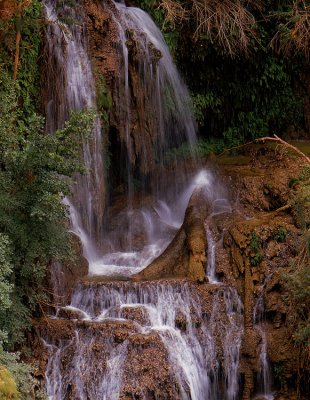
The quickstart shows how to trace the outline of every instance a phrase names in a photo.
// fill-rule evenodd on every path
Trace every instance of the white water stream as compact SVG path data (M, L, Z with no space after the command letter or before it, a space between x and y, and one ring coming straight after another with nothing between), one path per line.
M273 400L274 398L271 388L271 370L268 357L267 348L267 338L265 324L265 314L264 297L264 289L272 274L271 274L266 277L264 284L261 287L261 292L257 299L256 303L254 307L254 314L253 318L256 328L260 334L261 338L260 355L260 365L261 369L258 378L259 395L266 400Z
M48 56L48 66L50 70L46 84L48 89L48 98L46 122L48 132L53 133L55 129L63 127L71 112L91 109L96 111L96 93L91 65L87 51L85 26L78 12L64 4L60 7L56 0L45 0L45 13L47 21L47 35L46 52ZM101 133L100 119L97 117L94 122L94 128L90 137L83 142L82 151L83 159L87 172L83 175L77 175L75 184L72 189L73 194L71 200L66 200L77 210L83 231L96 242L102 234L102 230L104 199L104 172L102 156ZM65 12L67 17L76 22L68 25L57 16L60 11Z
M156 114L157 126L159 137L160 153L161 158L165 150L167 142L172 142L176 146L186 139L187 143L194 144L196 140L196 126L191 109L190 97L187 89L180 76L172 59L171 55L161 32L157 26L147 13L140 9L135 7L128 7L121 3L114 3L118 11L117 22L119 29L119 36L123 51L122 55L124 62L125 82L126 88L125 92L127 97L126 104L131 105L131 94L128 85L128 51L126 45L128 38L128 31L134 37L130 39L135 41L143 55L139 60L140 79L145 92L148 96L149 107L152 112ZM156 50L158 57L157 65L154 67L154 50ZM129 114L130 110L124 111Z

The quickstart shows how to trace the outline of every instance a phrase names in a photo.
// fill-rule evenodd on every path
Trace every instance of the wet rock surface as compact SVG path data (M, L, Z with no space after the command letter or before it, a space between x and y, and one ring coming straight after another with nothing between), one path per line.
M122 389L120 395L120 399L125 400L129 400L133 398L154 399L180 399L177 389L177 383L174 377L174 373L169 361L167 351L158 333L151 333L147 335L137 334L130 336L130 341L127 358L124 367L124 379Z
M178 278L186 278L203 283L206 279L204 268L204 264L206 260L205 251L207 244L204 222L208 214L209 207L208 202L201 191L198 188L192 195L189 201L185 214L184 221L174 238L165 251L147 267L132 277L134 281L144 280L161 279L169 277Z

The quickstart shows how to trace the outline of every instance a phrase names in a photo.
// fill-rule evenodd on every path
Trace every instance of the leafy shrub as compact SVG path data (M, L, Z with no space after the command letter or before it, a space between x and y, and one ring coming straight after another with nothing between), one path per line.
M261 248L261 240L260 238L254 230L253 230L251 235L250 246L251 251L250 258L250 263L252 266L256 266L259 265L262 259Z
M279 227L273 236L273 239L279 242L284 242L287 234L287 230L283 227Z
M62 259L69 256L71 251L65 222L67 217L66 207L60 200L70 192L71 178L76 171L83 171L80 159L80 146L83 136L89 129L94 119L94 113L74 114L64 128L51 135L45 135L43 128L43 118L33 114L26 119L21 119L21 112L18 106L18 82L13 82L5 70L0 70L0 205L1 257L6 261L1 268L0 280L4 289L1 301L8 306L0 308L0 330L6 332L8 339L4 347L11 350L15 343L23 340L23 330L27 327L31 314L38 310L38 306L45 296L41 283L45 275L47 264L54 258ZM11 258L9 258L9 244L11 248ZM9 302L13 303L14 307L9 307ZM7 294L11 297L8 303Z

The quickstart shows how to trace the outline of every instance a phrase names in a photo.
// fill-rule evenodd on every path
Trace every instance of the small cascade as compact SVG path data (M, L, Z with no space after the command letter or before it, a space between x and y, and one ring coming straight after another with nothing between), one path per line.
M89 271L90 275L97 275L122 278L127 278L140 271L148 265L158 256L162 253L171 241L173 237L182 224L186 208L193 191L198 188L202 188L202 195L205 196L206 200L211 202L215 200L217 195L214 183L215 179L211 172L206 170L201 170L190 179L184 189L180 190L178 198L170 203L163 199L158 199L153 205L131 210L126 209L114 218L114 223L115 229L109 231L109 236L105 240L106 246L110 251L94 260L90 259ZM136 242L135 246L129 246L134 242ZM126 228L130 225L130 229Z
M270 279L271 275L266 277L266 278L264 283L261 288L261 292L256 302L254 309L254 320L256 328L260 334L261 338L260 358L260 363L261 371L258 377L258 382L259 394L263 395L266 400L271 400L274 398L271 389L272 380L271 377L271 371L268 358L267 349L267 339L265 327L265 319L264 312L265 314L264 299L264 288L266 284Z
M232 212L232 207L227 193L225 188L210 175L209 181L211 184L208 189L208 193L207 198L209 199L211 206L210 213L205 223L205 227L207 239L208 247L207 252L208 256L208 260L206 268L206 273L210 283L219 283L218 278L216 272L216 253L217 247L220 243L222 246L223 237L223 233L219 239L213 230L217 230L216 227L215 218L220 215L226 214Z
M235 289L231 289L231 288L224 293L224 299L229 322L226 331L225 339L223 347L224 351L224 360L226 383L226 394L227 400L236 400L238 393L238 376L239 358L242 334L241 324L243 321L242 315L243 309L242 303Z
M174 399L189 400L236 400L238 396L238 371L243 319L243 309L240 299L235 290L224 286L219 287L214 295L209 317L205 316L195 285L183 281L132 283L127 282L95 283L80 283L73 293L71 305L64 309L71 310L73 320L69 321L58 319L57 323L70 322L66 329L71 331L72 337L65 332L61 338L44 338L49 352L48 366L46 372L49 399L59 400L64 398L65 391L72 390L73 399L119 399L127 379L128 349L132 348L138 336L147 340L151 336L158 335L163 345L169 360L171 379L177 387ZM218 362L222 351L224 361L222 365ZM61 361L66 357L66 369ZM222 342L219 348L218 337Z
M239 359L240 349L243 332L243 304L235 289L231 288L227 288L226 290L219 290L214 297L212 316L216 319L212 321L212 326L218 326L219 329L222 347L224 363L223 367L224 371L225 400L237 400L239 391L238 377ZM224 310L225 318L221 319L219 316L221 311L219 304L224 303Z
M45 341L49 354L49 358L46 371L47 393L50 400L71 399L89 399L116 400L119 398L119 394L122 382L122 369L127 352L127 347L128 343L126 341L115 348L109 342L109 340L102 341L99 336L100 332L92 332L92 335L87 334L84 329L75 329L72 339L63 340L56 344L52 339L50 343ZM106 365L101 364L103 360L96 360L95 346L100 346L106 356ZM62 363L65 356L67 360L65 367ZM91 367L95 361L97 362L95 368Z
M207 271L207 276L209 280L209 282L214 283L218 282L217 278L216 277L216 262L215 255L216 247L216 243L210 230L207 226L206 228L207 239L208 247L208 256Z
M87 54L86 34L83 17L83 12L78 5L75 9L54 0L45 0L45 11L47 22L46 39L46 63L47 67L46 98L47 107L46 123L48 132L52 133L57 129L62 127L68 119L71 111L77 111L89 109L96 110L96 93L90 60ZM83 229L96 242L102 234L104 205L104 172L102 156L101 135L101 127L99 118L97 116L91 137L84 142L82 150L84 162L87 171L86 175L76 175L76 183L72 189L73 194L71 202L78 211Z
M56 310L61 303L62 303L61 299L64 291L63 284L63 274L62 267L61 263L56 260L52 262L50 269L50 277L49 279L52 293L53 293L54 300L56 308Z

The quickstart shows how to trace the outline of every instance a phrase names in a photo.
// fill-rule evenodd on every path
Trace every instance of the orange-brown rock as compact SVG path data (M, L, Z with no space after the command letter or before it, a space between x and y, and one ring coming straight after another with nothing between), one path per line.
M124 380L120 396L120 400L130 400L134 398L165 400L177 400L181 399L178 389L178 387L169 358L167 351L157 331L150 334L135 334L130 337L130 341L127 358L124 368Z
M166 278L182 278L186 277L192 280L202 282L206 280L206 276L204 270L204 265L206 260L205 253L207 246L207 242L204 224L209 208L208 202L200 189L196 189L191 197L185 213L184 221L174 238L165 251L148 266L140 272L132 276L134 281L159 279Z

